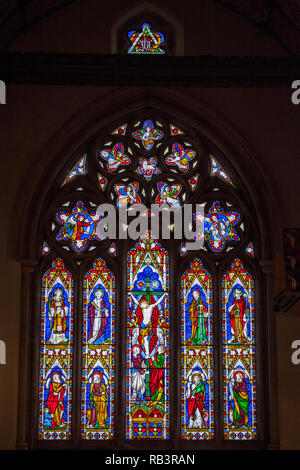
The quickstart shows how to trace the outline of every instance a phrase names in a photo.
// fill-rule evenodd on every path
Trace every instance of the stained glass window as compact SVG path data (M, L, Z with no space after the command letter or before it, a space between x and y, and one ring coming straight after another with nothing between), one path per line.
M127 390L126 394L127 402L126 433L128 439L166 439L169 435L169 385L168 381L169 341L168 286L169 282L168 263L168 255L165 249L155 240L151 239L149 232L128 254L128 277L127 281L128 297L127 332Z
M204 269L203 265L199 259L195 259L188 270L183 275L181 281L181 336L182 340L181 353L182 397L181 411L182 415L182 437L189 440L214 439L214 392L213 382L214 378L213 371L213 316L212 312L213 302L213 288L211 275Z
M133 30L128 32L128 37L131 44L128 48L128 54L165 54L165 50L163 48L165 39L163 34L159 32L153 32L151 26L147 23L143 23L140 31Z
M222 281L222 293L223 343L223 366L224 388L224 438L231 440L247 440L256 438L256 399L255 358L255 337L254 282L253 278L247 270L240 259L234 259L233 263L225 274Z
M229 166L224 164L219 152L217 161L211 152L208 141L185 125L155 114L148 107L144 113L113 123L105 135L96 135L77 164L71 163L63 184L46 209L39 240L41 300L39 414L38 437L40 441L70 440L80 446L106 445L115 441L134 446L136 441L159 441L158 446L175 438L183 447L211 445L220 440L256 440L259 428L256 389L256 299L254 282L260 251L260 245L253 210L247 210L248 200L243 188L234 187ZM119 237L130 225L130 212L111 239L100 236L96 228L105 213L97 208L102 203L111 204L118 215L132 205L145 204L146 210L141 214L148 219L148 232L133 241ZM185 209L184 203L193 205L192 220L182 224L193 226L196 216L194 204L203 204L203 246L192 249L184 229L179 240L175 236L177 209ZM169 227L171 235L167 241L151 232L151 203L163 210L170 208L174 216L167 221L161 219L161 226Z
M85 275L83 288L84 304L83 329L83 363L82 386L82 438L92 440L103 440L112 439L114 431L114 348L115 330L114 326L115 314L115 279L113 275L107 268L104 260L98 259L94 263L92 269Z
M62 260L58 258L53 261L51 268L44 275L42 281L41 339L40 348L40 403L39 426L39 439L46 440L67 440L71 438L71 413L72 391L73 339L73 308L74 304L73 279L71 273L66 269Z

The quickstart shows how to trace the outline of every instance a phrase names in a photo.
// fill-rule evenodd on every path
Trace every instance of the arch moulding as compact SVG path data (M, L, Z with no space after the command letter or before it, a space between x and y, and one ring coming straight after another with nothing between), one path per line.
M248 144L220 114L212 110L207 104L196 102L185 89L162 89L150 88L130 88L118 89L106 99L98 99L86 105L59 129L36 158L36 162L25 177L14 205L14 216L11 220L9 238L10 242L9 247L10 256L26 265L29 260L34 269L37 258L36 240L38 233L40 215L49 192L61 170L77 151L100 130L110 129L115 121L120 121L144 108L150 108L170 116L184 128L199 129L203 135L212 141L224 155L230 164L240 176L241 184L249 195L250 202L257 214L259 236L261 240L261 253L264 295L267 297L265 314L268 348L266 361L268 374L267 378L269 395L264 399L268 406L266 421L269 425L267 441L272 448L276 447L278 442L277 417L277 394L275 332L275 327L272 303L272 254L280 248L281 242L279 234L279 217L274 208L278 207L275 203L268 181L258 163L258 158ZM30 359L31 345L29 341L34 299L32 298L33 274L31 271L22 284L21 297L27 301L22 303L20 349L18 432L17 448L28 448L29 439L28 418Z

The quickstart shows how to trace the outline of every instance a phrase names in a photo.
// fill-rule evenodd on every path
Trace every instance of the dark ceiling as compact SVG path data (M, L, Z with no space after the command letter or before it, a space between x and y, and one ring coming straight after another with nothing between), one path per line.
M264 31L276 37L285 48L289 54L300 54L300 0L213 0L217 3L221 4L251 21ZM0 0L0 50L5 50L13 43L14 39L30 28L42 19L71 4L79 0Z

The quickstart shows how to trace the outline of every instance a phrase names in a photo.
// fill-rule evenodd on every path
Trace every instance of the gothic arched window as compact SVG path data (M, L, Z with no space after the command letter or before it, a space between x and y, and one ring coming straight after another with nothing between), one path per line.
M183 122L177 122L162 112L148 109L99 132L76 153L66 165L45 204L40 224L40 301L39 397L33 408L38 429L36 440L37 446L46 441L70 441L71 445L84 446L91 440L97 445L131 441L133 448L150 441L180 442L183 447L190 441L195 448L205 441L220 447L224 441L262 441L262 385L257 386L257 369L264 367L257 352L258 304L260 239L257 234L257 220L248 195L238 174L220 150L206 137ZM126 205L144 204L147 210L143 217L148 223L151 204L172 208L202 204L204 209L204 242L201 248L192 249L184 232L181 238L176 237L176 217L161 222L170 228L170 239L155 238L148 225L139 239L124 236L132 218L121 222L112 238L110 228L104 225L108 237L101 236L97 227L106 215L98 209L101 204L111 204L118 215Z

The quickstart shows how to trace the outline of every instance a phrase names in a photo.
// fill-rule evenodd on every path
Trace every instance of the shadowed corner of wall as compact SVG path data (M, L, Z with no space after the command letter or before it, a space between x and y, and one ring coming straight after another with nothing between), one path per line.
M6 363L6 345L4 341L0 340L0 365L5 365Z

